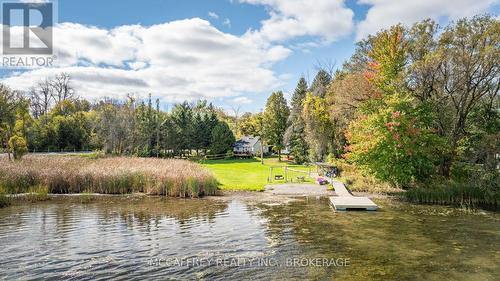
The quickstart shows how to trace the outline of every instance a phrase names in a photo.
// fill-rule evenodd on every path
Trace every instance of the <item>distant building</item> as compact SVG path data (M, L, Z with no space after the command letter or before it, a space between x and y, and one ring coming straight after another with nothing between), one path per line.
M233 146L233 151L235 155L249 155L256 156L260 155L261 151L261 147L260 138L257 136L243 136L243 137L236 141ZM269 147L264 145L263 150L264 154L270 153L269 152Z

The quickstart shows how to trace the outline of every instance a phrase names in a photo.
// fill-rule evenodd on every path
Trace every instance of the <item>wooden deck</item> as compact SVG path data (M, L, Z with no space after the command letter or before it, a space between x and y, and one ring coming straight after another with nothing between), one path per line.
M343 183L334 181L333 184L337 196L329 198L331 203L336 210L342 211L359 209L364 210L370 211L374 211L378 209L378 207L373 201L366 197L355 197L348 191Z

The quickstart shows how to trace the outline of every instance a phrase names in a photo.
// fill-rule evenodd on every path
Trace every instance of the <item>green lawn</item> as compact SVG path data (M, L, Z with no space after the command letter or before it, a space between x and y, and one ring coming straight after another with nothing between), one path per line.
M243 190L262 191L268 182L270 166L287 166L295 170L308 171L308 167L300 165L294 165L283 162L278 162L277 158L266 158L263 166L260 162L260 159L255 158L253 159L242 159L220 160L206 160L201 164L212 171L219 183L221 189L230 190ZM305 176L306 182L312 182L313 180L307 177L307 174L293 171L288 171L288 180L293 182L297 182L297 176ZM273 175L284 175L284 168L273 168ZM273 180L273 184L286 182L280 181Z

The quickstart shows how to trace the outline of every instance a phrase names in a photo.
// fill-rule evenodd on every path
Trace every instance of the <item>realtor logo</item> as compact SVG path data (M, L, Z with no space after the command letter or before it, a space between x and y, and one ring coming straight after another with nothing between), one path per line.
M53 6L52 2L32 3L18 2L16 3L6 2L2 4L3 42L3 55L53 55L53 28L54 23Z

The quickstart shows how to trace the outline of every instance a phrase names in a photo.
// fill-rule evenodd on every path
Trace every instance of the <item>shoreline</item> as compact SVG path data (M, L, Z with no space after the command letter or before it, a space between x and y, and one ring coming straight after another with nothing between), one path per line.
M328 200L330 196L326 195L321 195L273 194L269 192L265 192L241 190L221 190L219 195L214 195L198 197L176 197L156 195L151 195L143 193L119 194L81 193L63 194L38 194L34 193L30 194L26 193L20 194L4 194L4 198L7 198L8 203L0 207L2 209L11 206L19 206L25 204L50 203L55 203L68 202L78 204L88 204L102 202L108 200L110 203L123 201L138 202L142 200L171 201L187 201L191 200L196 201L210 201L228 203L234 200L244 202L248 204L286 204L307 199ZM465 207L454 204L436 204L412 202L405 200L397 195L360 192L351 192L355 196L366 197L377 200L388 200L395 203L398 202L403 204L433 206L444 206L461 209ZM499 210L481 206L465 206L468 211L472 209L495 212Z
M327 198L331 195L315 195L279 194L274 194L270 192L260 191L234 190L221 190L219 195L202 196L200 197L176 197L156 195L152 195L144 193L116 194L88 193L79 193L59 194L53 193L45 194L31 193L5 194L5 196L15 202L37 201L75 199L79 199L91 201L95 199L130 199L130 200L146 198L176 199L195 200L214 200L225 201L238 200L245 201L268 202L278 202L283 203L298 200L305 198ZM397 196L392 195L358 192L353 192L353 196L363 196L378 199L395 199ZM38 199L31 200L30 196L36 197L42 195L42 199L36 200Z

